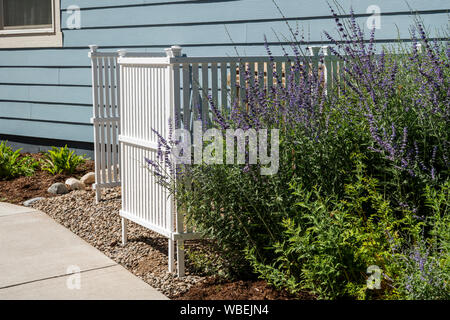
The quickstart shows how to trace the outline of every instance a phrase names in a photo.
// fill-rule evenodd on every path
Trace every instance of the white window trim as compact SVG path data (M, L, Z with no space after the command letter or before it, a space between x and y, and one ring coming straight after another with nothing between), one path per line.
M18 48L41 47L62 47L63 43L62 38L60 15L60 0L52 0L52 10L53 26L50 28L33 28L29 29L25 28L21 29L8 29L0 30L0 48Z

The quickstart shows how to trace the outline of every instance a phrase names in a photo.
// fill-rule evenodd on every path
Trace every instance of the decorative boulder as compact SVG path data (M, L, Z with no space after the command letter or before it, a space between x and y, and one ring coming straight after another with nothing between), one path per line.
M86 185L90 185L94 183L95 183L95 174L94 172L90 172L86 174L79 180Z
M43 199L46 199L42 197L37 197L35 198L34 198L27 200L24 202L23 201L23 205L26 207L29 207L34 203Z
M78 180L74 178L70 178L66 180L65 184L72 190L84 190L85 188L85 184L79 180Z
M54 183L53 185L48 188L48 192L52 194L64 194L69 192L69 191L65 184L61 183Z

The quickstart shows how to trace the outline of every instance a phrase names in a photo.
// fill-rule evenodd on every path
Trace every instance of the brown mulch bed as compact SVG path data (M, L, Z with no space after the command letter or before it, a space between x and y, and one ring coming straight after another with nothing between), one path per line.
M65 174L51 175L48 171L36 170L32 176L24 176L9 180L4 181L0 180L0 201L3 201L15 204L20 204L29 199L40 197L48 198L49 197L54 197L55 195L48 193L47 190L52 184L59 182L64 183L66 179L71 177L80 178L86 173L94 171L94 161L88 159L84 164L79 166L73 174L69 175ZM38 160L42 158L42 154L36 153L34 154L24 153L23 156L28 155Z
M179 300L312 300L316 299L314 296L308 293L301 293L297 295L292 295L285 291L279 291L267 284L267 282L261 280L257 281L241 281L243 280L222 283L214 278L211 278L206 281L197 284L191 287L189 291L188 291L173 298Z

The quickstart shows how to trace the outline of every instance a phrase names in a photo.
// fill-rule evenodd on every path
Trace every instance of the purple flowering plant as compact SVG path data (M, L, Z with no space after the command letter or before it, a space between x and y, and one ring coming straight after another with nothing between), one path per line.
M233 102L225 111L218 109L209 96L211 125L221 130L232 128L250 129L275 128L280 130L280 168L275 176L260 176L258 164L214 165L199 164L177 168L171 161L171 151L175 142L159 135L158 161L146 159L150 169L167 188L172 188L177 201L200 232L215 242L221 256L228 261L229 275L258 275L278 287L315 290L323 297L426 297L410 295L421 283L404 277L413 268L428 281L438 268L450 263L448 238L435 236L440 233L447 233L450 201L448 197L450 144L449 101L450 52L449 43L429 39L424 25L418 19L411 28L411 42L393 47L380 47L375 40L375 29L365 36L352 11L349 19L344 19L331 7L337 29L337 37L325 32L333 56L339 60L339 72L332 86L324 86L324 74L315 60L305 54L307 42L292 28L293 45L282 50L293 53L292 67L283 74L274 73L274 85L268 88L262 76L254 77L247 66L243 75L246 85L238 88L244 93L244 101L231 97ZM370 296L365 288L365 268L374 262L385 268L387 285L381 294ZM406 248L418 248L422 240L429 246L426 258L420 252L418 260L406 253ZM291 186L298 186L312 197L303 206L298 204L303 197ZM329 248L323 251L307 250L305 243L314 248ZM313 217L314 209L322 214L323 220ZM328 276L330 282L320 286L321 278ZM266 43L267 56L273 61L271 49ZM323 199L327 200L328 214L324 214ZM355 170L355 157L363 170ZM434 200L433 194L440 194L440 201ZM312 230L322 230L315 238ZM327 57L319 56L319 62L324 62Z

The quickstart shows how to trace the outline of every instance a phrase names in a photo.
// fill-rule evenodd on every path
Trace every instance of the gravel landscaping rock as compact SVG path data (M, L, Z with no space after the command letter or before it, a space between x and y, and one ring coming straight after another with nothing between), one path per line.
M168 243L167 238L131 222L128 225L128 243L124 248L121 244L121 219L119 215L119 210L121 206L121 198L120 187L103 190L102 201L96 205L95 192L80 190L62 196L44 199L33 203L32 207L41 210L101 251L106 255L126 268L152 286L170 298L185 292L193 285L202 282L206 278L190 274L188 269L185 277L179 279L176 274L172 274L167 271L167 249Z
M52 194L65 194L69 192L69 191L65 184L63 183L54 183L53 185L48 188L48 192Z

